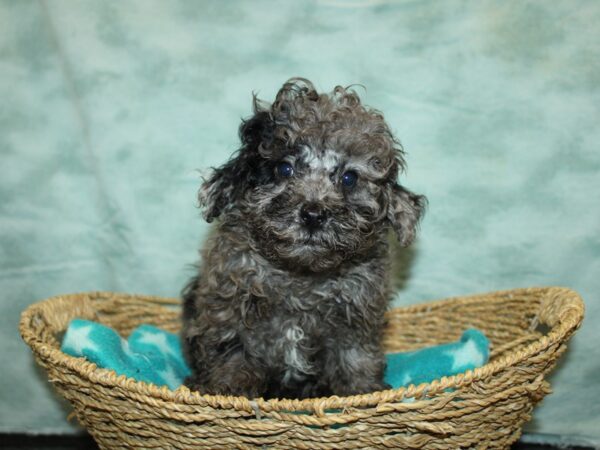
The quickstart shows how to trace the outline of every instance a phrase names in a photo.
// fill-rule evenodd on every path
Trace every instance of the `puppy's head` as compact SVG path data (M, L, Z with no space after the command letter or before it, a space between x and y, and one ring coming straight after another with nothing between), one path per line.
M426 198L412 193L397 183L397 177L404 165L402 149L379 112L363 106L356 92L337 86L331 94L319 94L308 80L297 78L284 83L271 106L254 98L254 115L240 126L241 149L225 165L219 168L204 182L199 194L205 217L208 222L222 215L248 228L258 248L266 257L289 266L316 271L331 269L346 260L366 254L391 225L403 246L411 244Z

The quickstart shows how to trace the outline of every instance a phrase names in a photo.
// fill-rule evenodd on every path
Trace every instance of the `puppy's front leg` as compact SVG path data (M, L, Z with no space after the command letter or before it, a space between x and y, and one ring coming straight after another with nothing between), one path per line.
M209 373L197 373L189 377L185 381L185 385L204 394L244 396L250 398L255 398L263 396L266 390L266 376L260 369L245 357L241 351L230 355L227 359L218 364L212 364Z
M352 343L337 342L335 346L329 348L329 355L325 369L325 374L333 394L341 396L353 395L388 389L390 388L383 380L385 365L385 357L378 345L368 344L358 342Z
M263 396L267 388L267 375L264 368L250 355L245 351L239 339L235 337L228 341L222 341L223 329L207 328L199 335L187 339L187 351L192 368L193 374L185 380L185 385L192 389L207 394L245 396L251 398Z

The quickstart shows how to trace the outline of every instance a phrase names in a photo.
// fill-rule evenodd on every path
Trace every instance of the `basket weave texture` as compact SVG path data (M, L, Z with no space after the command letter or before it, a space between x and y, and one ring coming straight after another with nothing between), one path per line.
M565 349L566 342L583 320L584 305L578 294L566 288L549 287L521 289L448 299L389 311L384 343L387 352L406 351L458 339L465 328L474 327L483 331L492 343L490 362L481 368L426 384L362 395L299 400L295 399L269 400L206 395L181 387L174 391L117 375L112 371L99 368L82 358L71 357L59 351L61 334L75 317L99 321L126 335L143 322L177 333L180 326L179 300L148 296L98 292L57 296L32 305L22 313L20 328L21 336L32 349L37 360L47 370L50 381L62 396L69 400L79 421L93 436L102 449L152 448L157 449L229 448L324 449L387 448L417 449L507 448L520 437L522 425L531 418L532 409L550 390L545 377Z

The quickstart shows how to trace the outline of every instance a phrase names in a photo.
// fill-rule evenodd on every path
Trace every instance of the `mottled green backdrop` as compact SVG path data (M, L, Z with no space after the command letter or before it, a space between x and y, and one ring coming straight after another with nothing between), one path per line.
M408 172L402 180L409 188L427 195L431 203L419 239L407 258L410 265L396 304L418 302L446 296L533 285L566 285L579 291L587 301L587 319L552 380L555 392L543 402L528 430L545 440L556 434L600 445L600 368L598 295L600 291L600 2L323 0L319 1L0 1L0 352L0 431L73 432L77 427L66 422L66 410L59 404L17 332L18 313L29 303L51 295L82 290L114 290L175 296L192 271L188 265L196 261L198 247L208 230L194 206L199 179L198 170L222 163L236 147L238 120L249 114L252 89L268 101L287 78L300 75L312 79L321 90L358 82L365 102L383 111L408 152Z

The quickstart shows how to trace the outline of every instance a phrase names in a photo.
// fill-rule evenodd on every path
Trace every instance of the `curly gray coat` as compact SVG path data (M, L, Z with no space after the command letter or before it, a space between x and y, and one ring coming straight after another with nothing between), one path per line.
M185 384L204 393L293 398L364 393L385 388L383 377L385 362L380 344L386 308L390 297L388 231L391 226L403 246L411 243L426 200L397 184L397 177L404 164L402 149L379 112L362 105L355 91L337 86L331 94L319 94L308 80L297 78L284 83L272 106L254 98L254 115L240 125L241 150L203 183L199 195L207 222L220 217L216 232L208 241L203 252L201 269L184 290L183 346L193 374Z

